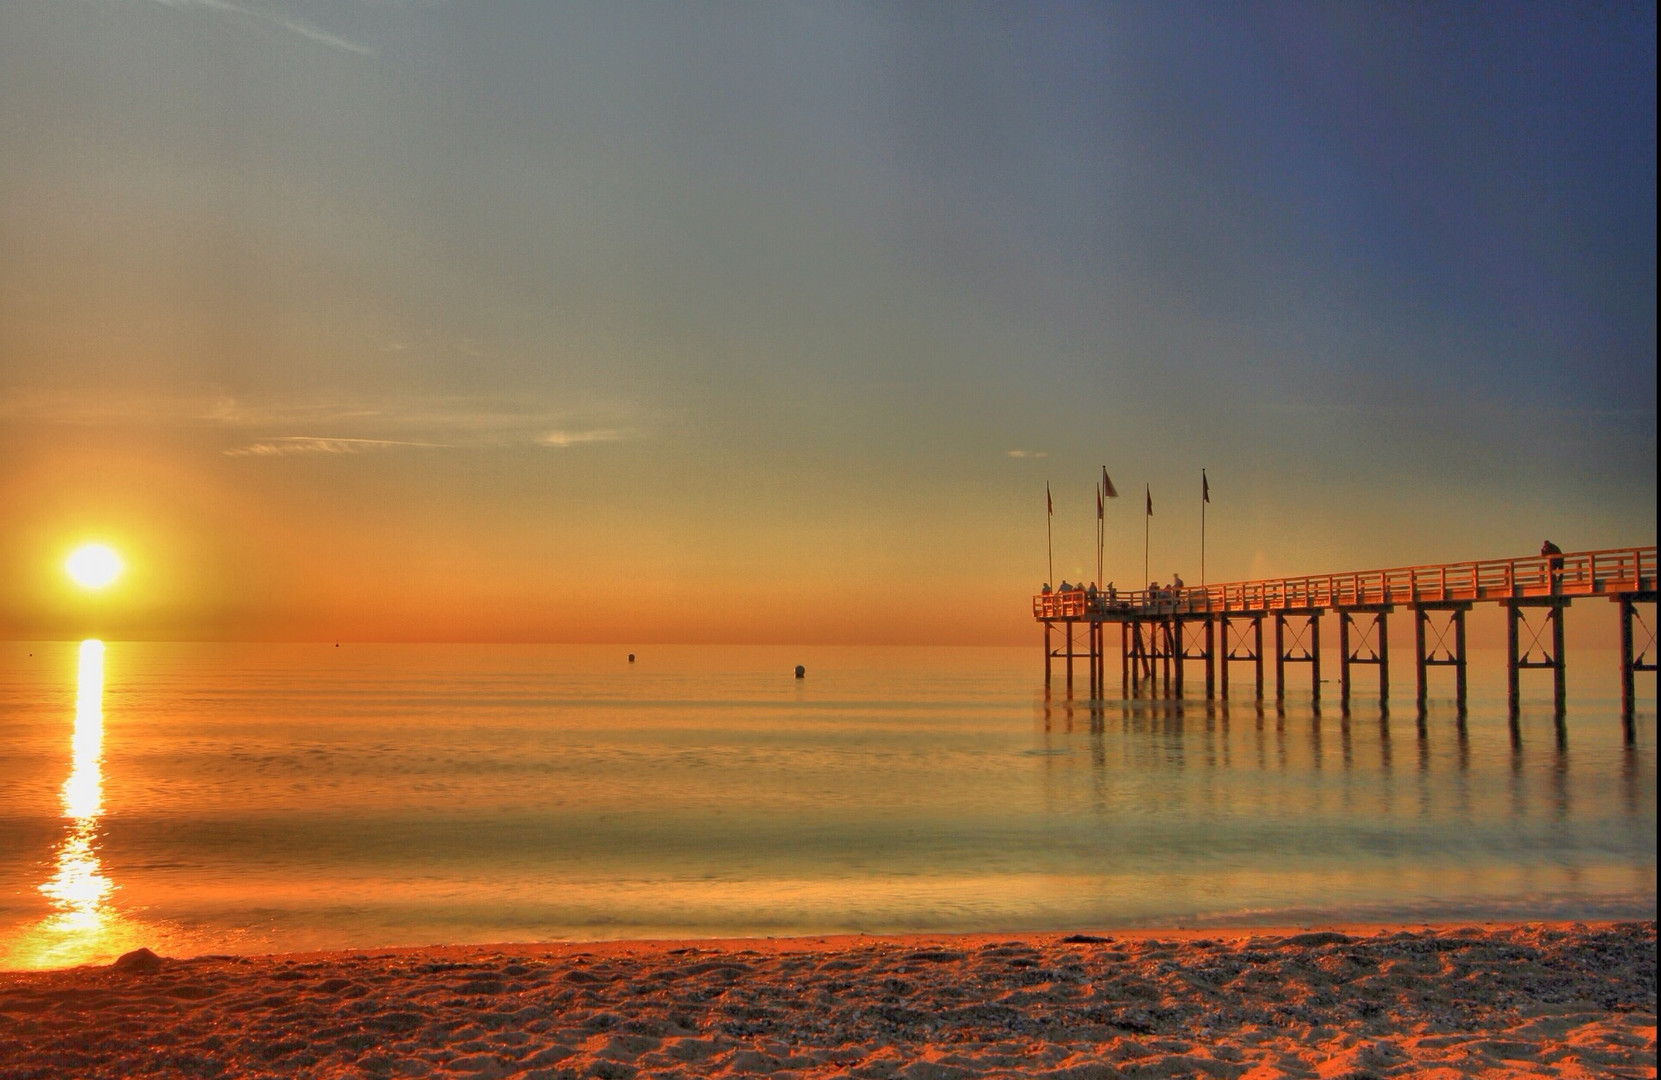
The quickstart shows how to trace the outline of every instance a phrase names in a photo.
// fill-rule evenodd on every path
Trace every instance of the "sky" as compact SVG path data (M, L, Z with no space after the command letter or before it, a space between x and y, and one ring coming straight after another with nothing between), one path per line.
M0 637L136 639L1024 643L1035 639L1029 599L1049 574L1072 580L1094 577L1095 481L1104 465L1122 495L1106 507L1105 575L1125 587L1150 577L1201 580L1201 469L1210 479L1203 574L1211 582L1533 554L1548 537L1570 552L1656 543L1656 6L1652 3L507 3L376 0L69 0L0 4ZM117 547L128 572L105 593L79 593L61 571L67 553L88 539Z

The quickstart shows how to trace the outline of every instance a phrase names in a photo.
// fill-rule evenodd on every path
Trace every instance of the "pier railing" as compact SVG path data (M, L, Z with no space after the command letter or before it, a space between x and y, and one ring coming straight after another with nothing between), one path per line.
M1043 620L1120 620L1168 615L1251 614L1377 605L1467 603L1533 598L1614 596L1656 591L1657 547L1650 546L1307 576L1278 578L1171 589L1116 591L1073 589L1036 595L1033 599L1034 617Z

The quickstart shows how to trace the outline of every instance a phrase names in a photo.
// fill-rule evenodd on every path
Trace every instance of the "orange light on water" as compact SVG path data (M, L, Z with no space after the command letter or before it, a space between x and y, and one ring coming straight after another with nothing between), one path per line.
M88 934L101 930L104 919L103 906L114 886L103 874L96 847L98 820L102 812L102 771L104 643L89 639L80 644L76 716L72 741L72 769L61 790L65 816L73 822L72 830L58 849L56 874L39 888L59 909L53 921L62 929Z
M71 743L73 768L62 789L64 815L81 822L95 819L102 811L102 775L101 766L103 730L104 643L97 640L86 640L80 646L77 686L77 711Z
M44 968L66 966L109 958L126 945L133 929L108 905L116 886L103 872L99 850L101 818L104 811L102 796L103 703L105 643L94 639L81 642L78 655L76 710L70 742L71 770L60 790L61 808L69 829L55 850L53 875L37 887L50 904L50 914L0 945L0 967Z

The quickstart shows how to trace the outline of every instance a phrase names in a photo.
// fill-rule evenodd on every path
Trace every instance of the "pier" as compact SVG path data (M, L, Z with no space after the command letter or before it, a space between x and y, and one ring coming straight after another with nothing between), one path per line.
M1322 618L1337 617L1340 702L1347 707L1358 668L1376 667L1380 702L1389 696L1389 617L1399 607L1412 613L1417 701L1426 702L1432 668L1452 668L1457 706L1463 711L1467 694L1466 614L1481 602L1506 608L1508 692L1511 710L1518 711L1522 673L1535 670L1551 671L1558 711L1565 703L1567 666L1564 644L1564 613L1575 599L1599 599L1619 605L1622 716L1633 716L1635 674L1656 671L1654 613L1647 623L1637 609L1657 602L1657 548L1649 546L1149 590L1113 591L1073 588L1034 595L1033 614L1044 625L1046 685L1053 679L1055 660L1063 660L1067 690L1074 688L1075 661L1084 661L1092 697L1105 692L1107 625L1119 626L1121 681L1125 696L1147 691L1182 695L1187 666L1203 664L1206 697L1227 696L1231 669L1248 664L1259 700L1265 693L1265 622L1270 626L1276 698L1284 699L1291 667L1308 666L1313 700L1321 700Z

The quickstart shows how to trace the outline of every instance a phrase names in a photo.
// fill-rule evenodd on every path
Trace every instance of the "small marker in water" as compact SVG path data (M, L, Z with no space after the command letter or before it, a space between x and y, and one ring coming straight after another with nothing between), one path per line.
M631 653L627 657L629 663L634 663L636 659L635 654Z
M795 668L795 676L797 679L801 679L805 677L805 666L798 664Z

